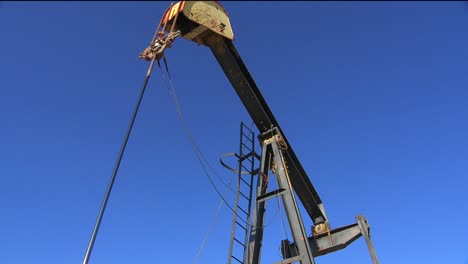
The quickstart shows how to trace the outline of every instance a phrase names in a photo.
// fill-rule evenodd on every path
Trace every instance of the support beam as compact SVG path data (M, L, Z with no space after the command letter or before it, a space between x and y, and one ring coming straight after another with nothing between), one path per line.
M265 201L259 201L255 198L254 213L253 211L252 224L250 234L249 244L244 258L247 258L245 263L250 264L256 264L260 263L261 251L263 237L264 223L265 205ZM260 171L257 181L257 185L256 196L261 196L266 194L268 187L268 177L270 168L271 158L271 154L267 151L268 147L267 145L263 145L262 148Z
M298 251L298 255L301 259L300 264L315 264L309 244L304 226L292 188L287 170L284 164L284 159L277 141L278 136L277 134L271 144L276 167L275 175L277 176L278 184L281 189L286 189L286 192L282 196L282 198L292 235L295 241Z
M370 228L365 217L361 215L356 217L357 223L331 230L329 234L325 232L319 235L312 236L308 238L309 243L314 257L320 256L334 252L343 249L363 235L366 240L373 263L375 264L379 263L372 244L369 234ZM291 243L284 239L281 244L281 249L284 260L298 255L298 247L295 243Z
M298 261L302 264L314 264L313 254L310 248L303 222L293 190L286 165L282 147L285 143L278 129L275 127L263 134L261 138L263 151L261 157L261 173L259 178L256 196L256 204L253 217L254 222L252 227L250 249L247 264L256 264L260 263L260 253L263 234L265 205L267 199L274 196L280 196L282 199L291 233L297 246L297 254L286 261L293 262ZM268 173L271 169L275 175L278 182L278 190L267 193L268 181ZM283 261L279 263L287 263Z
M293 188L314 224L318 224L327 221L326 215L323 211L322 201L292 148L281 129L277 121L256 84L242 60L231 40L227 39L215 34L204 38L204 44L208 46L217 60L238 95L244 106L254 122L260 133L264 133L273 127L277 128L283 137L288 147L284 154L284 158L287 164L291 183Z

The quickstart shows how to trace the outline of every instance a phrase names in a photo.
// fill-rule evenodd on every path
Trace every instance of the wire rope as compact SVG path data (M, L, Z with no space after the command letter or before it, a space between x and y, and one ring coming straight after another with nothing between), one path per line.
M84 257L83 264L87 264L91 255L94 245L101 223L114 183L128 142L129 138L143 98L155 61L155 57L153 57L149 67L139 96L135 107L128 127L121 146L116 162L105 193L93 231Z
M163 57L168 78L169 85L168 89L176 107L177 112L180 119L185 130L187 136L190 142L198 160L204 172L215 191L226 205L234 214L239 219L248 226L252 228L265 228L269 226L273 223L273 220L269 223L261 227L257 227L249 223L240 217L239 216L231 205L227 202L225 197L221 193L207 169L203 162L204 160L211 169L215 175L217 175L212 167L211 167L195 141L182 112L180 104L176 94L173 82L167 65L167 61L165 57ZM165 75L160 66L163 80L166 81ZM232 191L232 189L223 182L226 187ZM276 210L275 215L277 214L278 210Z
M212 230L213 229L218 216L223 204L224 204L224 200L222 199L221 199L217 209L214 217L206 233L205 234L204 238L200 247L194 259L194 262L192 263L196 264L198 261L198 259L202 252L205 246L209 236ZM233 173L229 181L229 184L232 184L232 181L233 179L236 174ZM227 189L225 192L225 196L227 191Z

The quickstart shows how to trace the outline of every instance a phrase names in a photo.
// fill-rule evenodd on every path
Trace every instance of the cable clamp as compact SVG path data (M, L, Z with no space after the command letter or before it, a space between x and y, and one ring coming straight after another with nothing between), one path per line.
M159 37L149 46L142 52L140 53L138 58L141 59L146 59L144 60L148 61L152 60L155 56L158 61L164 56L164 52L166 48L170 48L175 39L181 34L180 30L179 30L175 32L171 32L165 35L161 32L158 33Z

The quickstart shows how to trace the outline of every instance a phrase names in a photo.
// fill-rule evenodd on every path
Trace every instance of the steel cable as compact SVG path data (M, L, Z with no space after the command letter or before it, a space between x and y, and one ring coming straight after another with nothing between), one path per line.
M244 223L249 227L254 228L265 228L273 224L274 217L271 222L267 224L262 227L257 227L247 222L239 216L231 205L227 202L225 197L221 193L207 169L204 163L204 161L214 174L219 177L209 163L203 154L195 141L182 112L180 104L175 92L175 90L171 76L167 65L167 61L165 57L163 57L168 77L169 86L168 89L176 107L177 112L184 128L187 136L190 142L198 160L204 172L215 191L230 210ZM165 74L160 67L163 80L166 81ZM220 179L227 188L233 191L230 186L225 183ZM280 210L275 210L275 217Z
M127 143L133 127L138 111L146 89L155 61L155 57L153 57L147 72L142 88L132 115L129 125L120 149L113 171L103 200L101 206L90 240L84 257L83 264L87 264L91 255L94 245L100 226L107 204L109 198L112 190L121 161L126 148Z

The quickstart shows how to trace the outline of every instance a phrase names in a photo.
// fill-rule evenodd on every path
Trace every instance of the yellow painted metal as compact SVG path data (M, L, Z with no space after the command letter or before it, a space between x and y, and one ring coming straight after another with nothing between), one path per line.
M161 21L161 26L163 26L167 23L166 31L171 26L177 16L183 14L184 17L196 24L196 25L187 32L183 32L182 37L199 42L197 39L202 33L206 34L207 29L208 30L231 40L233 40L234 36L229 18L223 7L216 1L180 1L169 8L166 12ZM179 24L179 20L175 23Z

